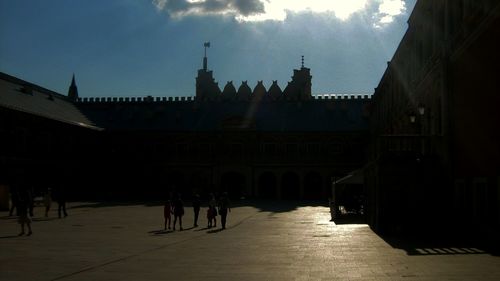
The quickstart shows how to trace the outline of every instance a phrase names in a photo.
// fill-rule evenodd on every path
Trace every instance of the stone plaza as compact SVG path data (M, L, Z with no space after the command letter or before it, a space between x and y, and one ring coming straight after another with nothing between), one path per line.
M216 228L207 229L206 224L206 208L202 208L198 227L193 228L193 208L186 207L182 231L163 231L163 206L159 204L137 203L118 203L114 204L75 202L69 203L68 217L59 219L54 205L47 219L43 215L43 207L36 207L32 225L33 236L17 236L20 230L16 217L9 217L6 211L0 212L0 280L68 280L310 280L500 280L500 258L474 244L460 243L414 243L384 239L372 231L368 225L359 223L330 222L329 208L316 204L297 204L267 201L263 202L239 202L238 206L234 206L228 216L228 228L221 231L219 220Z

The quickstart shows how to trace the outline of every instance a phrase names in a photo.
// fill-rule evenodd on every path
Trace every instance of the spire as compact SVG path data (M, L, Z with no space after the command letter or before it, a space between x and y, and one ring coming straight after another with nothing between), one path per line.
M204 53L203 66L203 70L206 71L207 71L207 48L211 47L210 46L210 42L205 42L204 45Z
M68 90L68 96L71 100L75 101L79 98L78 93L78 91L75 80L75 76L73 72L73 74L71 84Z

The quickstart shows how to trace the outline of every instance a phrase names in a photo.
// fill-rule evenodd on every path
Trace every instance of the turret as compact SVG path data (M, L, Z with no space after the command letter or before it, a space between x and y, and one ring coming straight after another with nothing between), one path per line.
M221 92L218 86L213 77L213 72L208 70L208 61L206 51L210 46L210 42L204 43L205 53L203 60L203 68L198 70L198 75L196 78L196 100L211 100L215 99L219 97Z
M292 77L292 81L288 83L288 84L283 92L284 98L295 100L305 100L313 98L311 92L312 82L311 84L312 77L310 74L310 69L305 67L304 66L304 58L302 55L302 65L299 70L295 69Z
M72 79L71 84L68 90L68 96L72 101L76 101L79 97L78 95L78 91L75 80L75 76L74 73Z

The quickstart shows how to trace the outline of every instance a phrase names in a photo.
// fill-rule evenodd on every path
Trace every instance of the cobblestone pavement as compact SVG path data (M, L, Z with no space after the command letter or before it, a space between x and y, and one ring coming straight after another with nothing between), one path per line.
M500 259L476 247L456 245L445 247L395 247L374 233L366 224L337 224L330 222L328 208L320 206L307 206L295 207L291 205L267 203L267 207L246 206L234 208L229 215L228 230L206 229L205 208L202 208L200 227L192 228L192 209L187 207L184 222L184 231L163 231L162 206L136 204L108 205L89 203L70 203L69 216L63 219L55 218L57 212L51 211L49 218L35 217L33 224L33 237L18 237L19 227L14 218L9 218L7 212L0 212L0 280L66 280L227 280L500 280ZM34 213L43 214L40 206Z

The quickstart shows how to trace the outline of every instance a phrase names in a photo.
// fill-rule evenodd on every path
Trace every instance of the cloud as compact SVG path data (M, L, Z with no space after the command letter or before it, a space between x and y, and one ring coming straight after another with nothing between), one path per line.
M299 13L303 12L322 13L330 13L341 20L345 20L354 13L363 9L369 1L367 0L307 0L309 1L301 0L264 0L264 13L261 13L245 17L246 16L236 18L240 21L254 21L271 20L284 21L288 13Z
M279 21L285 21L287 17L290 13L315 13L330 14L338 19L345 21L354 13L364 11L364 12L371 11L375 27L380 27L393 21L395 17L406 12L405 2L402 0L294 0L153 0L153 4L160 10L166 12L171 16L178 19L188 16L201 16L206 15L229 16L233 17L240 22ZM368 7L375 7L375 9L368 9Z
M374 16L375 22L373 27L379 28L394 21L394 18L399 15L406 13L406 3L402 0L381 0L379 4L377 13Z
M191 15L221 15L244 16L249 16L256 14L264 13L264 3L260 0L152 0L153 3L158 9L166 12L175 18L180 18Z

